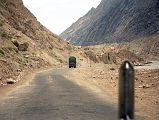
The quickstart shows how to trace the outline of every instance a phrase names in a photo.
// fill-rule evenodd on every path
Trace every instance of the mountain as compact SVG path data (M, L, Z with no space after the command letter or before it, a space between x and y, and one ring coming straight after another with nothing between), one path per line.
M0 0L0 86L4 84L6 84L7 79L11 79L15 80L20 79L23 75L36 69L52 66L64 64L66 64L68 55L70 50L72 47L58 37L58 36L51 32L37 21L36 17L25 7L24 6L22 0Z
M99 4L97 8L92 8L87 14L82 17L76 22L74 23L60 35L60 37L73 44L78 45L82 45L99 44L104 43L125 42L129 42L138 39L152 36L153 35L158 33L159 29L159 0L107 0L102 0L100 4Z

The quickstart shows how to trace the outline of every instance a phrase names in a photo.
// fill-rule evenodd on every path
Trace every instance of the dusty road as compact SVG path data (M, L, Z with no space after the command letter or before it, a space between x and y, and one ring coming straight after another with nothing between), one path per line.
M111 100L110 96L108 101L101 98L106 98L106 93L102 93L100 90L96 90L92 91L92 90L97 88L91 87L92 89L87 88L81 84L79 85L75 82L67 79L62 75L68 73L70 69L61 69L57 70L52 70L43 72L36 74L35 78L26 84L19 87L5 96L1 96L0 101L0 119L3 120L59 120L117 120L117 104L107 102Z

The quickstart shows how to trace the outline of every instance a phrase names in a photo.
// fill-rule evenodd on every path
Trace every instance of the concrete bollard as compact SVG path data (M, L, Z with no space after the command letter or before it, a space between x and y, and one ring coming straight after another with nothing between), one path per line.
M119 78L120 76L119 83L119 111L118 116L119 114L119 119L127 120L132 119L134 119L134 69L132 65L131 65L129 61L126 61L121 65L120 69L119 73L120 71Z

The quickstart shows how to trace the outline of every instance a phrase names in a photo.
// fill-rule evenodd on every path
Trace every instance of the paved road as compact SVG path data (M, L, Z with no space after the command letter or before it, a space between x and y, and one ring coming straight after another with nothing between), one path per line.
M151 61L152 63L147 64L143 66L136 66L135 69L143 69L150 70L155 69L159 69L159 61Z
M9 94L4 97L0 98L0 120L117 120L117 111L117 107L112 107L115 106L103 100L97 95L90 90L82 87L76 84L70 80L68 80L62 75L69 69L63 70L65 69L61 70L55 70L47 71L40 73L38 73L32 81L27 84L20 87L13 91Z

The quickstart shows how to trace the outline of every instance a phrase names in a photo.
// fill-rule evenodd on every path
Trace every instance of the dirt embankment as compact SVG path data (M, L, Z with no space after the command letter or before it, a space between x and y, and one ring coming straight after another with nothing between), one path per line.
M159 87L159 70L136 70L135 73L135 111L136 118L137 120L138 116L142 116L144 119L145 120L157 120L159 117L159 93L158 95ZM70 76L73 76L72 79L78 79L89 82L91 84L93 84L100 88L102 90L110 94L113 102L114 100L117 104L118 96L118 89L119 71L119 65L109 64L102 64L98 63L94 64L94 63L90 65L89 63L84 63L82 66L76 69L72 70L72 72Z
M22 0L1 0L0 3L0 86L4 86L8 83L14 83L18 80L20 80L23 75L26 74L31 71L37 69L41 69L45 68L49 66L55 66L63 64L66 64L67 60L67 57L69 52L72 48L68 43L61 40L58 36L51 32L41 24L37 20L35 16L24 6Z

